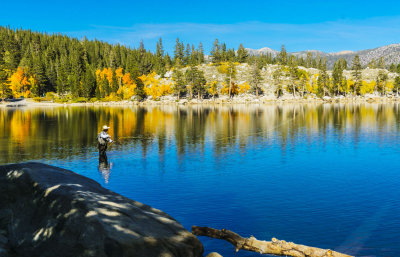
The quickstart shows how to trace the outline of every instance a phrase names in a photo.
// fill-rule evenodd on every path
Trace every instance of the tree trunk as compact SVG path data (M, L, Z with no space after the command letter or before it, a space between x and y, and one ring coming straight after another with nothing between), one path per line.
M229 86L229 98L231 98L232 86L232 75L230 75Z
M269 254L281 256L304 257L352 257L352 256L333 251L328 249L324 249L302 245L295 244L292 242L288 242L274 238L270 241L264 241L258 240L252 236L249 238L244 238L237 234L231 231L225 229L219 230L213 228L192 226L192 234L199 236L206 236L214 238L226 240L235 246L236 252L241 249L249 251L257 252L263 254Z
M384 94L385 98L387 96L386 87L386 83L385 81L383 85Z

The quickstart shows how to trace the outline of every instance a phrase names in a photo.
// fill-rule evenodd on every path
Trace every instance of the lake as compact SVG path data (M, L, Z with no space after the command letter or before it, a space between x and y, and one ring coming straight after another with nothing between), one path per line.
M358 256L400 256L400 104L290 104L217 106L91 107L57 107L14 109L0 109L0 164L35 160L65 168L94 179L111 190L164 211L178 220L189 230L194 225L230 229L245 237L252 235L258 239L269 240L273 237L315 247L329 248ZM108 149L108 164L99 164L96 137L104 124L111 126L109 133L116 142ZM225 257L234 255L233 247L225 241L201 237L206 252L217 251ZM261 256L255 253L240 251L236 256Z

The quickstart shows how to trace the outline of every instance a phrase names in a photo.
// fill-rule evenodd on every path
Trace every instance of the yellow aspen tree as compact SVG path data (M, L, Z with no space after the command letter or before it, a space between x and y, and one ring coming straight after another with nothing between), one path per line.
M250 86L246 81L238 85L237 92L239 94L244 94L248 93L250 89Z
M12 92L13 96L17 98L21 96L28 97L30 93L30 87L29 87L31 84L27 75L23 68L19 67L18 67L17 71L13 73L9 79L9 85Z
M115 72L116 78L118 82L118 86L119 88L122 87L123 74L123 68L119 67L121 68L116 69Z
M214 99L216 94L218 93L217 88L218 84L217 81L213 81L211 82L206 84L206 87L209 94L213 96L213 100Z
M360 92L361 95L370 94L372 94L374 91L376 86L376 82L374 81L368 82L363 80L361 83Z
M125 100L130 99L135 95L135 90L137 86L135 82L131 79L131 77L130 73L126 73L122 78L122 87L120 87L117 93L119 95Z

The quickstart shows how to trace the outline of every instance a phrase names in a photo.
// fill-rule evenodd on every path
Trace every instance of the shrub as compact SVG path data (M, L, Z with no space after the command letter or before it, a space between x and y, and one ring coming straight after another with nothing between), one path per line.
M77 97L79 98L75 98L71 100L71 103L84 103L88 101L88 99L84 97Z

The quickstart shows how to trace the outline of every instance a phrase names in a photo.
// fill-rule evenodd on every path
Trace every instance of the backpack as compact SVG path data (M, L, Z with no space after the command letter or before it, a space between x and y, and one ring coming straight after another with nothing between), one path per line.
M107 143L100 135L102 135L100 134L102 133L98 134L97 139L99 144L104 145Z

